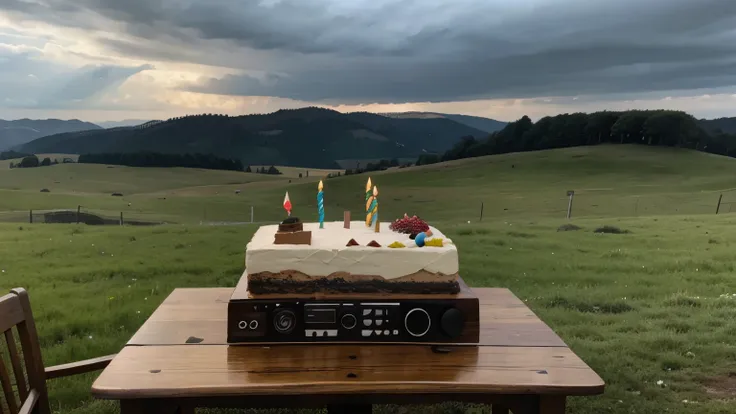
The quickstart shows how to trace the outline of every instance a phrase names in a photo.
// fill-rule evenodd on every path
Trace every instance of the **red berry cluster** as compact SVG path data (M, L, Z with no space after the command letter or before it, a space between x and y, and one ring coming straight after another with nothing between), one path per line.
M389 225L389 228L394 231L401 233L410 234L417 234L421 232L427 232L429 228L428 224L424 221L420 219L416 216L410 217L405 214L403 218L396 220Z

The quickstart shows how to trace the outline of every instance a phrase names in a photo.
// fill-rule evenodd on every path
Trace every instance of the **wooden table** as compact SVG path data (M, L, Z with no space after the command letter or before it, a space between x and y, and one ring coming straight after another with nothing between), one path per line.
M120 400L122 414L192 412L194 407L237 407L264 408L287 407L326 407L333 413L370 413L372 404L422 404L457 401L493 404L493 413L531 413L554 414L564 413L566 396L602 394L604 387L602 379L570 350L559 337L507 289L484 288L475 289L480 299L481 327L480 344L434 347L426 345L280 345L266 346L244 345L228 346L226 340L226 310L233 288L208 288L204 289L176 289L149 318L93 384L92 393L96 398Z

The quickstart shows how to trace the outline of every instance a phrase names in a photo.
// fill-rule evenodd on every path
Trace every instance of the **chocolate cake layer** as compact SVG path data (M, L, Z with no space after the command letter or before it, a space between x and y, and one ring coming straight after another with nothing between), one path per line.
M392 279L385 279L378 276L354 275L338 273L327 276L310 276L294 271L286 271L278 273L264 272L254 274L248 274L248 290L254 294L278 293L279 294L320 292L325 293L369 293L373 292L390 293L406 293L419 294L458 293L460 289L457 275L442 275L423 272Z

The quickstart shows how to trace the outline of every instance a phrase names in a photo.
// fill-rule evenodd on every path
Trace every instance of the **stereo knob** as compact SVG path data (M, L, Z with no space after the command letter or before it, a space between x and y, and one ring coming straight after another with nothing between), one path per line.
M343 328L348 329L353 329L357 324L357 318L352 314L344 314L341 319L341 324Z
M451 338L455 338L461 335L464 328L465 319L463 313L456 308L451 308L445 311L441 317L440 323L441 331Z
M296 325L296 316L293 311L286 309L282 309L274 312L274 326L277 332L283 334L287 334L291 333L294 329Z
M413 308L405 315L405 328L409 334L415 337L421 337L425 335L429 332L431 325L431 319L426 310L419 308Z

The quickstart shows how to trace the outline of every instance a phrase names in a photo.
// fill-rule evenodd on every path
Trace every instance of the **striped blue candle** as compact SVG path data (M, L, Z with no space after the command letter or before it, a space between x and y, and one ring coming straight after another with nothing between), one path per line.
M324 229L324 205L323 184L321 180L319 183L318 189L319 191L317 196L318 206L319 219L320 229Z

